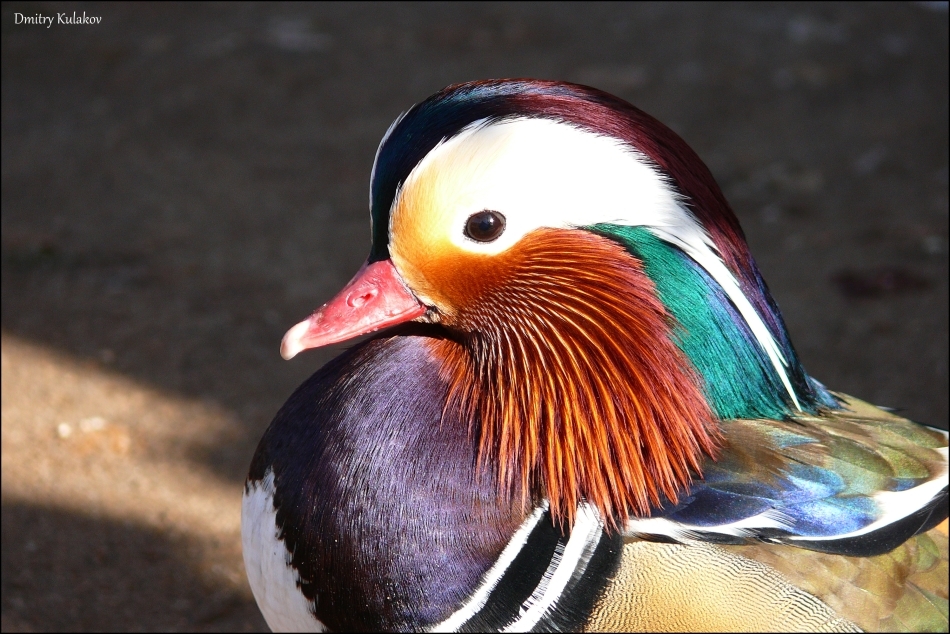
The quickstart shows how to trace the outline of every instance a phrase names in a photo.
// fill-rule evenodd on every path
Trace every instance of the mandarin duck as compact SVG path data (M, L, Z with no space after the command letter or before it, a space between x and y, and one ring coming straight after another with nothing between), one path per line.
M302 384L276 415L254 455L245 487L242 518L243 554L253 595L273 630L530 631L947 630L948 435L827 388L805 373L737 220L708 169L689 146L666 126L621 99L585 86L533 80L494 80L451 86L409 109L390 126L377 151L370 182L372 249L364 266L339 294L285 334L283 357L384 329L331 361Z

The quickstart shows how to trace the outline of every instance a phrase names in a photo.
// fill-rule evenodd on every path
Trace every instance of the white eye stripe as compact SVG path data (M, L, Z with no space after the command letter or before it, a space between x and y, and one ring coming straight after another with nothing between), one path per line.
M530 231L542 227L567 228L603 222L660 226L683 223L678 196L646 159L618 140L594 134L571 125L545 119L519 118L485 125L483 121L475 122L450 139L436 146L414 169L406 180L403 191L416 187L424 188L427 199L439 205L438 218L447 227L463 228L470 215L485 209L496 210L507 217L506 235L489 246L463 240L461 230L449 237L458 248L479 253L499 253L511 247Z
M717 281L736 306L765 351L797 408L798 400L785 369L786 361L772 334L717 253L708 233L685 208L682 197L647 157L618 139L600 135L567 123L538 118L515 118L494 122L476 121L448 140L441 142L411 171L392 206L391 228L397 214L419 214L408 221L425 223L428 236L465 252L489 255L500 254L518 243L525 235L538 228L575 228L603 223L647 227L660 238L682 249ZM466 238L463 230L470 215L486 209L498 211L506 217L506 230L496 239L485 243ZM425 201L423 207L398 204L409 192L413 200Z

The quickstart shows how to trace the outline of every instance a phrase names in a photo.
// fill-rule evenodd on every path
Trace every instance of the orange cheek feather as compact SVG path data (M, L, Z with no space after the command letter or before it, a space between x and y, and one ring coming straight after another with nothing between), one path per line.
M614 528L632 515L644 515L664 498L673 500L698 472L702 455L716 453L719 433L692 366L672 341L670 317L640 265L623 248L608 239L578 230L538 229L498 256L465 253L444 239L428 243L430 248L394 252L393 258L409 285L443 311L443 324L462 334L461 344L437 339L432 345L452 386L446 407L458 408L478 435L481 465L493 464L510 490L548 498L554 516L571 523L578 503L587 500ZM427 245L424 228L393 225L402 244Z

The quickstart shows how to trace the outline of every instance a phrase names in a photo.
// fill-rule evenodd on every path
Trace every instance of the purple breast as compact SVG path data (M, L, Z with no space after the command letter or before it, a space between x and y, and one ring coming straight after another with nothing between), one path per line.
M475 473L475 439L465 424L443 409L447 391L436 357L419 329L412 327L362 343L331 361L300 386L280 410L261 441L251 465L248 482L260 481L269 468L274 470L274 504L281 537L300 580L300 590L311 603L316 617L332 630L414 630L439 622L453 612L477 586L481 576L492 564L525 516L519 505L501 500L491 473Z

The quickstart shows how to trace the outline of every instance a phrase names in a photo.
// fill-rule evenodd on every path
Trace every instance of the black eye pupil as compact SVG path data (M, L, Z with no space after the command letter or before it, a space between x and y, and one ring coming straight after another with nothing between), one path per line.
M465 231L466 236L478 242L490 242L496 239L504 231L505 225L505 217L497 211L486 210L474 214L467 220Z

